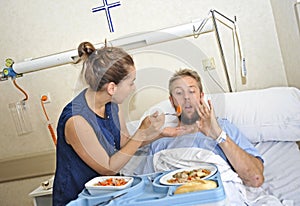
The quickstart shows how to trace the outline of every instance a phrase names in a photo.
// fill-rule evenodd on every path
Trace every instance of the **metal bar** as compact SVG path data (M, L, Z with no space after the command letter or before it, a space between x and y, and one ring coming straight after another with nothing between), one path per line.
M297 6L300 5L300 1L297 1L294 5L294 6L296 17L297 22L298 26L299 34L300 36L300 14L299 14ZM299 9L300 11L300 8Z
M221 13L216 10L211 10L212 13L217 13L218 14L229 21L234 24L235 23L234 20L232 20Z
M229 75L224 53L220 37L217 26L215 15L214 13L216 12L215 10L211 10L212 17L214 28L215 26L215 31L216 37L218 44L220 52L221 58L223 65L225 74L228 87L230 93L231 92L233 91L232 88ZM218 14L220 14L219 11ZM226 19L228 19L227 16Z

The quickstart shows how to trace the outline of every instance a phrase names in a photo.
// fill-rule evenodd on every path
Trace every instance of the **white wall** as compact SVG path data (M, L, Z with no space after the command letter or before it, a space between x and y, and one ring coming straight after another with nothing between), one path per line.
M4 60L9 57L18 62L30 57L35 58L72 49L76 49L80 42L88 40L93 43L103 42L105 38L109 40L136 33L156 30L189 22L194 19L204 18L210 9L215 9L232 18L236 15L240 31L241 40L247 62L248 74L247 83L242 86L239 75L236 76L236 91L277 86L287 86L290 80L292 85L300 86L293 78L294 73L299 76L299 70L292 70L299 65L299 46L299 37L294 37L297 33L295 22L289 24L287 28L291 36L285 36L284 21L279 21L288 15L288 19L293 19L291 5L279 0L266 1L256 0L216 0L204 1L192 0L188 1L180 0L166 0L162 1L154 0L121 0L121 6L111 9L112 20L115 32L110 34L104 12L91 13L91 9L102 4L101 0L90 0L82 1L76 0L28 1L1 1L0 25L1 29L0 48L0 60L4 69ZM75 88L80 70L80 66L65 65L55 68L26 74L21 78L17 79L18 84L30 94L28 103L31 108L31 121L34 129L32 133L21 136L17 136L8 108L9 103L21 100L23 96L13 85L11 81L0 82L0 117L1 121L0 128L0 163L6 159L55 149L50 137L40 104L40 94L49 92L53 102L45 106L55 128L60 113L63 107L75 94ZM180 43L186 46L174 46L175 50L183 50L174 52L175 57L167 54L155 54L144 51L140 53L132 52L139 70L137 83L140 90L148 90L141 86L150 76L146 75L149 68L161 68L166 76L157 75L151 72L152 78L157 82L152 84L152 95L147 96L151 99L146 103L151 104L157 101L157 92L160 98L167 96L167 76L180 67L195 66L200 68L195 68L203 73L200 61L206 56L216 58L217 70L222 71L216 43L213 34L206 34L195 41L191 38ZM141 103L144 99L142 95L138 98L134 97L135 109L125 105L125 110L133 112L133 119L139 116L148 105L141 106ZM225 30L221 30L226 49L226 54L231 56L229 35ZM193 51L200 51L204 53L200 56L194 52L189 53L188 44L193 44ZM174 44L149 48L156 51L161 51L162 47L172 48ZM234 74L232 58L228 62ZM0 202L5 198L7 203L10 197L0 196ZM176 55L181 53L185 55L184 59ZM220 81L224 83L224 77L220 74ZM215 90L215 86L210 86L211 90Z

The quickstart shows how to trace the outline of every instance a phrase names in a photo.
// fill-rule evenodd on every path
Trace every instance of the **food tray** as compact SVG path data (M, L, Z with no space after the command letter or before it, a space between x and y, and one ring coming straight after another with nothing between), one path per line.
M131 187L123 190L117 191L113 191L99 195L92 195L85 189L81 192L76 200L70 202L67 206L87 206L102 205L119 206L123 205L130 206L149 206L158 205L162 206L175 204L184 206L189 205L225 205L225 201L226 197L222 182L220 176L219 172L207 179L213 180L217 182L217 188L210 190L206 190L181 194L174 195L174 192L178 186L174 186L164 185L160 184L159 179L164 175L168 173L166 172L164 173L156 173L153 177L145 176L135 176ZM106 203L107 200L120 195L120 196ZM98 204L102 202L104 204Z

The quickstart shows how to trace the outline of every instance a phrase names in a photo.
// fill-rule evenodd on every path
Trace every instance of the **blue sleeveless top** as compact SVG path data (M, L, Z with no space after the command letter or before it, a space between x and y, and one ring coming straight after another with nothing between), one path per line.
M73 149L66 141L64 131L67 120L73 116L78 115L82 116L92 127L100 143L107 152L109 156L113 155L116 151L120 149L120 124L118 114L118 105L114 103L107 103L105 107L105 114L106 118L101 118L88 107L85 97L86 90L84 90L67 105L63 110L58 122L57 131L56 165L56 169L53 190L53 205L57 206L60 205L65 205L72 200L76 199L78 195L84 188L84 184L94 177L101 175L88 166L77 154ZM84 138L89 138L88 136Z

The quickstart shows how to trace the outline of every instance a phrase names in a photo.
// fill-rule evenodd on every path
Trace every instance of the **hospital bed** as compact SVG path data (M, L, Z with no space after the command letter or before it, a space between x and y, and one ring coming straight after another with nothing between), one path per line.
M216 116L227 119L238 127L249 139L261 154L264 160L265 171L264 169L265 182L260 188L253 190L247 190L247 195L251 200L249 205L300 205L300 152L296 141L300 141L300 90L292 87L274 87L270 88L244 91L232 93L222 93L206 95L211 99L215 109ZM139 158L147 153L146 148L145 151L141 151L126 165L122 171L125 174L131 174L140 164ZM167 112L175 112L168 100L163 100L146 111L144 116L156 110ZM173 126L177 124L173 117L166 116L165 126ZM127 122L130 132L134 132L140 121ZM227 190L227 196L232 195Z

